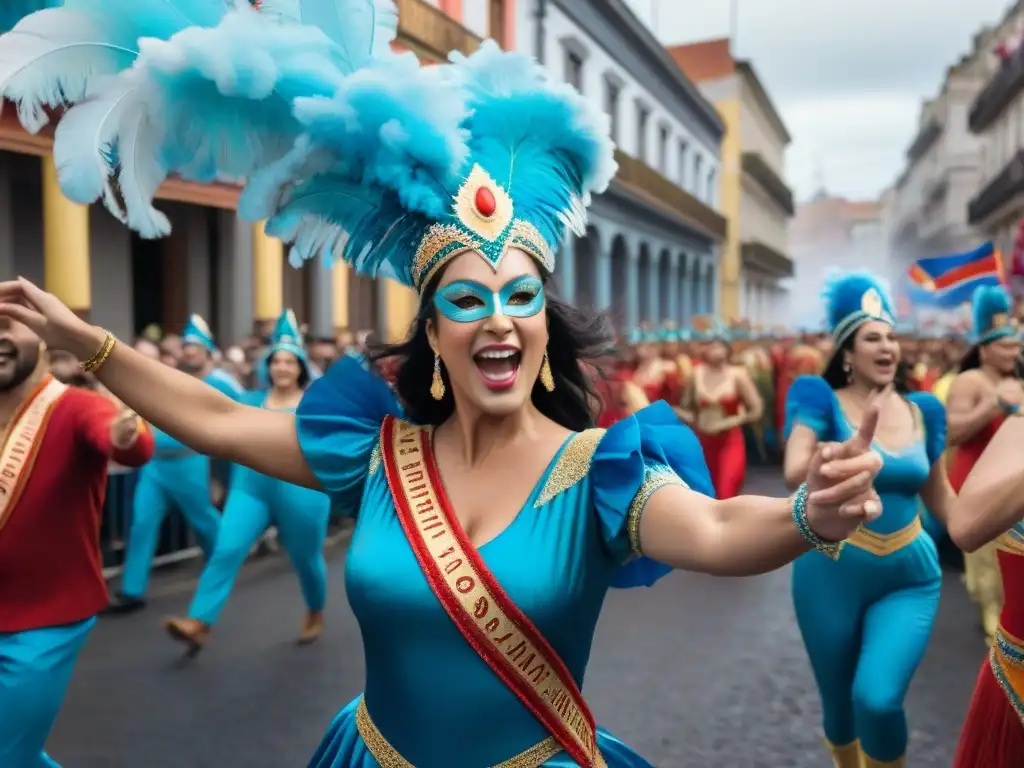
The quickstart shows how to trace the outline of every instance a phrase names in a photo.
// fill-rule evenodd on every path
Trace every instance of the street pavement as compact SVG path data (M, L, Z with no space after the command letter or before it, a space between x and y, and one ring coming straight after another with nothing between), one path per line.
M297 585L283 557L263 558L247 566L208 646L198 658L189 661L159 627L160 617L186 611L195 575L188 570L157 575L148 609L136 615L101 619L82 655L47 750L66 768L303 768L337 710L360 692L363 668L359 631L346 604L343 580L344 546L331 552L327 631L317 644L303 648L294 644L303 610ZM600 722L637 749L659 768L824 768L831 764L821 745L817 696L795 623L789 596L789 574L787 570L754 579L722 579L678 572L652 588L610 593L600 622L584 691ZM932 644L913 684L907 704L911 733L908 768L948 768L984 649L973 610L955 573L948 573ZM754 471L746 491L773 494L784 493L776 471Z

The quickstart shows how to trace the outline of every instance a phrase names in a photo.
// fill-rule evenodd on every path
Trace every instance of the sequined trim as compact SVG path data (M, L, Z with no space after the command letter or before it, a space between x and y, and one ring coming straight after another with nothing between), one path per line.
M1016 713L1024 725L1024 706L1018 690L1024 680L1024 642L1013 636L1000 626L996 631L992 647L989 654L990 667L997 682L1003 690ZM1013 685L1016 679L1017 686Z
M880 557L892 554L911 544L922 532L923 528L919 517L915 517L911 523L898 531L888 534L877 533L861 526L847 539L847 544Z
M593 428L582 431L571 438L559 457L534 505L540 507L549 502L556 496L577 484L588 474L597 447L605 432L605 429Z
M365 745L382 768L415 768L411 762L405 760L376 727L367 710L364 699L360 698L356 711L356 728ZM547 739L507 760L501 762L492 768L539 768L550 758L563 750L552 736Z
M1024 555L1024 523L1018 522L1012 528L997 539L996 544L999 550L1010 554L1019 555Z
M644 479L630 505L627 516L627 533L631 550L638 555L643 555L642 551L639 532L641 517L651 496L658 490L667 485L679 485L685 488L689 487L675 472L672 468L661 464L646 466Z
M380 438L377 438L377 442L373 444L373 449L370 453L370 463L367 469L367 474L371 477L375 474L380 467L383 456L380 447Z

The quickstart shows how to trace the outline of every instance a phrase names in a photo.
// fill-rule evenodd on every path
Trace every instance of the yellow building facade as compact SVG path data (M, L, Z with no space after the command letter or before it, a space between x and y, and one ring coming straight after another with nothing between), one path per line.
M729 221L728 234L721 250L719 269L719 304L721 316L727 320L742 318L766 327L787 313L787 292L781 283L793 276L793 263L788 254L788 223L795 211L793 196L784 179L784 152L792 138L750 62L732 57L728 39L719 39L670 48L670 54L718 111L726 128L721 147L718 208Z

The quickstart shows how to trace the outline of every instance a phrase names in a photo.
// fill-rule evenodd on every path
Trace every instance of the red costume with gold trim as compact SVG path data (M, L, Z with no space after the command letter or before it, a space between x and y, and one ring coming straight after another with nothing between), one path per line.
M798 342L785 353L784 361L779 371L778 384L775 395L776 409L776 425L785 425L785 405L790 385L799 377L803 375L819 376L823 373L825 361L821 352L808 344Z
M71 624L95 616L107 603L107 590L102 574L99 536L109 461L134 468L148 461L154 450L153 434L142 425L134 445L123 451L113 447L109 429L120 413L115 403L89 390L65 387L46 375L13 416L0 451L0 634Z

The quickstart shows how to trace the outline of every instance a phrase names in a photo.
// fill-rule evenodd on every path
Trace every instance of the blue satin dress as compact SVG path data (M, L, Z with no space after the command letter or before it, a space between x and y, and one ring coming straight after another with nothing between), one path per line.
M366 666L365 706L376 728L407 763L420 768L481 768L497 765L543 741L550 734L467 643L427 583L400 524L380 459L379 432L385 414L402 415L390 388L351 357L345 357L309 388L297 412L298 439L306 460L337 507L357 516L345 570L347 593L362 632ZM606 430L590 430L570 436L537 484L526 504L506 530L478 551L512 601L523 611L561 657L578 685L582 686L598 617L608 587L648 586L670 570L645 558L631 559L626 520L658 487L675 481L709 494L710 481L696 437L660 402ZM310 764L310 768L376 768L379 764L356 729L357 698L338 713ZM650 764L609 733L599 729L598 746L610 768L646 768ZM576 764L561 751L542 764L551 768L567 768Z
M792 588L796 615L821 695L825 736L832 745L840 748L859 739L863 752L873 760L886 763L903 758L907 743L907 725L903 704L911 679L924 655L938 608L941 574L935 542L922 528L903 548L882 555L848 544L837 562L813 551L794 562ZM919 493L944 448L946 435L945 409L930 393L913 393L907 397L917 410L920 438L899 452L890 452L876 442L874 447L884 460L874 486L883 504L883 514L865 527L880 539L908 529L919 515ZM786 407L786 437L797 423L812 429L820 441L846 441L855 433L832 388L820 377L805 376L795 380L788 393Z

